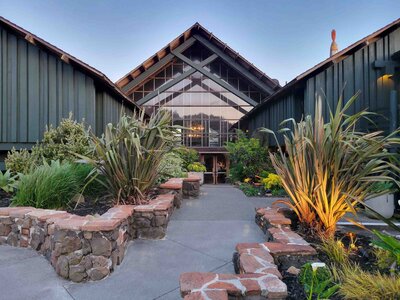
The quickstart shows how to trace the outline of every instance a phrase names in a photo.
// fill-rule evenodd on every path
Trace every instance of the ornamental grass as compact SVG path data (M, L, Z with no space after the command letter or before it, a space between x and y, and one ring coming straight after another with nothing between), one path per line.
M317 100L314 119L310 116L306 116L304 120L297 123L292 119L287 120L282 123L292 125L282 130L286 152L281 149L274 153L270 153L270 157L276 172L281 178L283 186L291 201L280 201L292 208L297 215L301 224L311 230L326 238L332 238L336 230L336 224L346 213L351 212L355 213L355 205L373 193L371 189L372 182L381 181L392 181L398 184L396 177L400 170L393 162L398 155L387 150L400 142L396 131L385 137L382 131L370 132L362 132L358 130L360 119L369 119L373 113L363 110L353 115L347 115L346 112L358 97L358 93L344 104L341 97L334 113L329 109L329 119L326 124L323 119L321 102ZM273 134L278 142L275 134L267 129L263 130Z

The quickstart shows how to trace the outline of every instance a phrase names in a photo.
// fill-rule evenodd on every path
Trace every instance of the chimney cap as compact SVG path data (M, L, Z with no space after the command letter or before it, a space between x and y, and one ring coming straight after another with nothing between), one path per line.
M331 32L331 36L332 40L330 48L330 56L332 56L338 52L338 46L336 42L336 31L334 28Z

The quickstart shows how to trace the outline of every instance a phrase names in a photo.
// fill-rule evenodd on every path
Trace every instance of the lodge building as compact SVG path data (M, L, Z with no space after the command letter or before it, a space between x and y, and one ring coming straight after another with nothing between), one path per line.
M229 170L229 160L224 146L227 141L234 141L237 128L255 134L258 128L265 127L277 131L282 120L290 118L300 119L307 114L314 114L315 100L320 99L325 103L324 114L328 116L327 106L334 108L341 94L346 100L360 90L360 98L352 108L350 112L368 109L385 117L376 117L375 128L389 131L398 127L400 62L400 19L397 20L344 49L336 52L336 43L332 44L330 57L298 76L283 87L199 24L195 24L114 84L102 73L5 19L0 17L0 157L13 147L19 148L32 146L39 139L46 125L55 125L72 111L78 120L82 118L100 134L107 123L117 121L122 106L130 113L139 107L150 114L161 108L171 111L173 124L182 126L180 137L183 145L197 149L207 169L205 180L210 183L223 183ZM364 123L365 130L371 129L371 123ZM274 145L275 141L271 138L269 144Z

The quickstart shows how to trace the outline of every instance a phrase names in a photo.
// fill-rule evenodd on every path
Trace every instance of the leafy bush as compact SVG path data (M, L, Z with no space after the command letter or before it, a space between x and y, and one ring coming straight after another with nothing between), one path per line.
M0 173L0 189L6 192L7 193L13 193L17 186L17 175L11 175L11 174L10 170L8 170L3 174L1 170Z
M238 138L236 142L228 142L225 147L229 153L230 163L231 161L230 174L231 181L243 181L244 178L253 178L264 170L272 171L272 166L268 154L268 149L260 144L259 140L255 138L247 138L243 132L239 130L237 133L238 134Z
M358 265L345 264L341 266L340 270L336 271L340 279L340 287L339 294L346 299L369 299L373 300L390 299L400 299L400 277L397 275L394 276L384 275L379 272L371 273L362 270Z
M81 193L84 186L87 181L88 175L92 172L92 167L88 165L72 163L61 163L58 161L54 161L49 164L45 164L37 168L30 174L21 176L17 192L11 203L16 206L32 206L38 208L46 208L51 209L66 208L71 200L78 194Z
M273 173L269 173L268 176L262 179L262 184L263 184L265 189L273 191L273 190L277 190L282 189L282 182L279 176Z
M104 135L100 138L92 134L91 139L94 146L94 152L96 160L80 155L78 155L97 169L98 173L104 176L104 184L113 196L116 202L139 204L146 200L146 195L149 191L156 183L158 176L159 166L165 154L171 150L175 143L175 127L170 125L171 121L170 113L164 110L159 110L154 116L153 114L147 122L143 111L138 115L131 116L123 115L120 119L118 125L108 124Z
M307 295L307 299L310 300L315 296L319 299L328 299L335 294L338 289L339 289L339 285L335 284L332 280L332 276L329 270L324 263L308 263L302 266L299 276L299 280L301 284L302 284Z
M183 169L183 161L179 155L175 152L169 152L164 155L159 166L158 173L158 177L157 182L161 183L166 181L170 178L178 178L183 177L184 170Z
M293 129L287 128L283 129L286 153L281 150L277 153L270 153L271 159L277 173L281 177L283 186L290 198L290 202L283 202L294 210L303 226L311 229L326 237L332 237L336 230L336 223L348 212L355 212L354 206L359 201L364 199L370 194L372 186L370 182L381 181L396 181L391 177L400 170L390 161L396 154L384 150L400 142L395 136L397 132L385 137L379 132L365 133L357 130L356 126L363 117L367 118L371 113L362 110L354 115L346 115L346 112L356 99L356 94L343 106L340 98L335 113L330 112L329 122L325 124L322 114L321 103L316 102L315 122L311 116L306 117L304 121L297 123L290 119L284 122L292 122Z
M400 266L400 241L394 237L387 234L382 233L376 230L373 230L373 232L378 239L372 241L372 244L390 253L393 258L393 260L392 264L390 268L392 272L395 271L398 266Z
M256 187L251 184L245 183L243 183L239 185L240 190L242 190L245 195L249 197L254 196L259 196L261 194L260 189Z
M182 147L177 148L176 151L183 161L183 166L186 171L190 171L188 169L188 166L194 163L199 161L199 156L198 152L194 149L189 148L185 147L182 146Z
M41 142L32 148L31 152L25 149L18 151L13 149L8 154L5 160L6 168L14 173L28 174L30 170L37 166L41 165L45 162L49 163L56 160L73 162L77 159L74 153L76 153L92 157L91 150L89 132L85 127L83 123L79 123L73 120L71 114L69 118L61 121L58 127L54 128L51 126L44 131L44 136Z
M18 151L14 148L12 148L12 149L8 154L5 160L5 165L7 170L9 170L14 174L19 174L17 173L25 174L29 173L30 169L35 166L36 162L36 157L35 157L26 149L22 149Z
M202 164L199 162L195 162L193 163L192 163L187 166L187 170L191 172L206 172L206 167Z

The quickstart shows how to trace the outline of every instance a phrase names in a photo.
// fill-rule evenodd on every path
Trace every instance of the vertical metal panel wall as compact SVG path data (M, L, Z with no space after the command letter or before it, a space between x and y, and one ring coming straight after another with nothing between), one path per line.
M59 58L18 37L0 26L0 150L9 150L13 145L17 148L28 146L41 139L47 124L57 125L62 118L68 117L71 111L75 120L84 120L97 133L102 133L105 123L117 121L122 106L121 102L96 86L92 78L63 61ZM95 114L101 111L101 115Z
M387 131L389 128L389 122L388 118L390 114L390 90L395 88L393 80L384 76L384 70L373 68L373 62L377 60L390 60L391 55L400 50L400 28L385 36L356 51L348 56L307 80L306 84L304 109L306 114L313 114L315 109L315 103L316 99L320 98L324 104L324 116L328 119L328 113L327 104L334 110L342 92L344 101L346 101L358 91L361 91L359 98L353 106L349 110L350 115L365 108L381 115L374 118L379 129ZM368 124L368 128L374 125Z
M373 62L377 60L389 60L392 54L400 50L400 29L397 29L349 55L340 61L334 62L331 66L308 78L299 80L293 88L272 98L259 109L249 115L248 122L248 129L253 132L260 127L265 127L277 131L281 122L286 119L291 118L300 119L303 114L314 114L316 99L320 98L323 104L325 120L328 118L328 106L335 110L339 98L342 93L345 101L360 90L361 94L354 106L350 108L349 114L364 109L383 115L373 118L378 128L385 131L389 130L390 102L390 90L395 88L400 92L399 84L395 85L395 81L384 76L383 70L373 68ZM367 128L377 128L368 122L363 122ZM273 140L269 141L275 144Z

